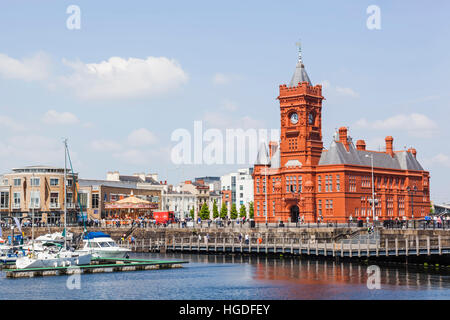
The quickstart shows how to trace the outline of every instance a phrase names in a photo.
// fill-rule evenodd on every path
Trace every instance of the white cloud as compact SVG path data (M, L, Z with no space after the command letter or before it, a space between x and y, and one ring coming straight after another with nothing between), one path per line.
M148 130L144 128L140 128L131 132L128 136L128 143L132 146L138 147L139 146L144 146L154 144L158 141L156 137L153 133Z
M58 112L54 110L50 110L45 113L45 114L42 119L43 122L47 124L67 125L79 123L79 119L73 114L69 112Z
M353 89L349 88L341 87L337 86L336 88L336 92L341 95L346 96L355 97L355 98L359 96Z
M0 114L0 126L1 128L5 128L14 131L21 131L25 130L25 126L17 122L11 118L7 116L1 116Z
M38 164L45 165L49 164L58 165L62 165L64 161L64 151L62 142L56 139L46 137L37 135L23 135L19 136L12 136L0 142L0 150L3 150L0 154L1 165L5 168L18 166L21 165L31 165Z
M217 85L224 85L229 83L231 79L230 78L230 77L222 73L216 73L213 77L213 83Z
M163 57L149 57L144 60L136 58L124 59L120 57L112 57L105 61L86 64L80 61L74 62L63 60L64 64L73 69L73 73L69 76L61 78L62 83L75 91L78 96L85 99L110 99L157 95L178 88L188 80L188 76L176 61Z
M217 72L219 73L215 73L212 78L212 83L215 85L227 85L236 81L238 81L243 78L242 77L242 76L238 74L228 74Z
M435 156L431 158L425 159L424 162L427 166L437 166L450 168L450 156L447 155L442 153L440 153Z
M437 125L434 121L430 119L425 115L417 113L413 113L408 115L402 114L396 115L383 120L376 120L371 122L364 118L361 119L356 122L357 127L374 129L375 130L391 130L406 131L410 135L416 137L425 137L427 138L433 136L437 129Z
M170 159L170 149L166 147L165 148L151 149L147 149L143 150L135 148L128 149L120 152L113 153L113 157L125 163L133 165L143 165L148 166L154 163L157 159L160 160L167 161L167 159Z
M93 150L101 152L108 152L121 150L122 148L121 144L115 141L111 140L103 140L99 139L101 140L95 140L90 143L90 146Z
M29 81L43 80L49 77L51 64L49 57L44 53L40 52L29 58L24 58L20 60L12 58L5 54L0 53L0 75L5 78L10 79L18 79L22 80Z
M347 87L343 87L337 86L332 85L330 81L329 80L325 80L321 82L321 83L323 90L338 94L338 95L356 98L360 95L352 89Z

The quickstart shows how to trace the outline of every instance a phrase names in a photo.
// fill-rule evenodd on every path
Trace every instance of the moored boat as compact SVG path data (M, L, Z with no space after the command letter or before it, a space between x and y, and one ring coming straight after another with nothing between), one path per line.
M84 236L82 248L76 251L82 253L91 253L94 258L124 258L128 255L131 250L126 248L119 247L117 243L108 235L102 232L89 232Z

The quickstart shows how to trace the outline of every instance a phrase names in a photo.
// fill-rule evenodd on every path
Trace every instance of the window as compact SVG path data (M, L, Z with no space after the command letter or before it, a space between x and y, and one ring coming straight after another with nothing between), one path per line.
M92 196L92 208L96 209L99 208L99 194L97 193L93 193Z
M318 200L318 207L319 215L322 216L322 200Z
M243 185L240 185L240 190L243 190Z
M68 192L67 195L66 202L68 207L72 207L71 206L73 203L73 194L72 192Z
M339 193L340 189L340 175L337 175L336 178L336 191L338 191Z
M79 200L82 208L85 209L87 208L88 202L88 193L79 193Z
M51 192L50 195L50 208L59 208L59 193L57 192Z
M30 185L33 186L39 186L40 184L40 178L31 178L30 181Z
M263 214L265 217L266 215L266 203L264 200L263 205L263 211L264 209Z
M275 215L275 201L273 201L273 210L272 211L274 217Z
M257 216L261 215L260 214L260 203L258 200L257 205Z
M0 192L0 208L9 208L9 192Z
M298 192L302 192L302 176L299 176L298 179Z
M321 192L321 177L319 174L318 179L318 192Z
M57 178L50 178L50 186L58 186L59 184L59 179Z
M14 192L13 195L13 208L20 208L21 200L21 193L19 192Z
M40 206L40 191L31 191L30 194L30 203L29 207L32 208L39 208Z
M349 176L349 192L356 192L356 176Z
M67 181L67 185L68 187L72 187L73 183L72 179L68 179Z
M21 179L19 178L15 178L13 181L14 186L21 186Z

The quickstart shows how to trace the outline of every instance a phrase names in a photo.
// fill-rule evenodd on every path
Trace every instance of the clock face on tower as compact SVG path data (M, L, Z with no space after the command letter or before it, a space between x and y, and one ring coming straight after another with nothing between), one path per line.
M296 113L292 113L290 116L290 120L293 125L294 123L294 125L298 123L298 114Z

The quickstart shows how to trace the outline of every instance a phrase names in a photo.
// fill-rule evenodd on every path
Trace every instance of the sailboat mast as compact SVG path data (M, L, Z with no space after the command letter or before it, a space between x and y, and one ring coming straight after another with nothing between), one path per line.
M32 254L33 258L35 254L34 245L34 223L35 223L34 219L34 215L35 199L34 197L30 196L31 201L32 205ZM34 181L34 171L32 174L32 179L31 187L32 187L33 187ZM31 189L30 193L32 196L33 192L33 188L32 188Z
M64 164L64 248L66 248L67 236L66 224L67 214L67 192L66 188L67 182L66 172L67 150L67 139L64 139L64 149L65 153Z

